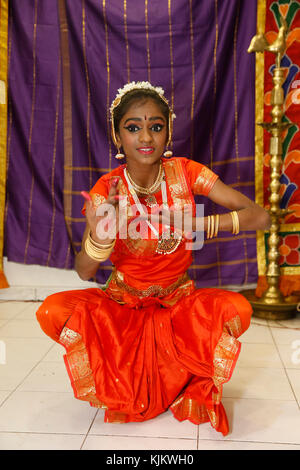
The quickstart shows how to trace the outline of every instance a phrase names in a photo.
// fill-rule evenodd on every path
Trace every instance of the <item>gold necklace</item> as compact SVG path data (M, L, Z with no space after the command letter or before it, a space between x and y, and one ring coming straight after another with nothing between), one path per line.
M159 171L155 181L149 188L145 188L138 185L134 182L127 169L127 172L128 178L133 187L135 191L141 194L144 194L149 195L155 192L161 184L163 177L163 167L161 163L160 166Z

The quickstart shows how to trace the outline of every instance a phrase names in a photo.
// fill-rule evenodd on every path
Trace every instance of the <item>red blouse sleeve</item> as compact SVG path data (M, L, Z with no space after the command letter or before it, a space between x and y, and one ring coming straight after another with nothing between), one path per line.
M195 161L186 159L186 171L188 176L192 191L194 195L202 195L207 196L218 178L218 175L214 173L214 172L204 165Z

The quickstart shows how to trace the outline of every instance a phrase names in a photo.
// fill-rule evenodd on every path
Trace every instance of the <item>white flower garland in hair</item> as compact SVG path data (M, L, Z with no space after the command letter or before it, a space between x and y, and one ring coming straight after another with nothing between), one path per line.
M169 106L168 100L165 97L163 88L159 87L155 87L150 83L147 81L141 81L137 82L133 81L132 82L125 84L124 88L119 88L116 96L111 105L110 110L110 115L112 120L113 114L113 110L119 105L121 101L123 96L129 92L136 89L146 89L154 91L159 95L162 100L166 102ZM170 114L172 120L176 118L176 116L172 111Z

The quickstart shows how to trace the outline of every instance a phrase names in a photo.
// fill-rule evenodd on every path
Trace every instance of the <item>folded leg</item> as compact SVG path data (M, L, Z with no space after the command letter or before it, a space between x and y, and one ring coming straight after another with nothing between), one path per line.
M99 292L103 292L97 288L89 288L91 289L72 290L53 294L47 297L39 308L36 313L37 320L39 321L41 328L45 333L55 341L58 342L62 330L65 325L71 316L77 303L81 301L92 302L96 302L99 297Z

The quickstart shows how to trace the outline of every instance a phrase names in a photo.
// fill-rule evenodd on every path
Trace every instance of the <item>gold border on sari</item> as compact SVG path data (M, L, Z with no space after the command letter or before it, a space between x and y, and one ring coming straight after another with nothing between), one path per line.
M200 424L206 422L210 422L213 428L218 429L220 422L218 408L221 404L222 392L223 384L230 379L240 351L241 343L235 338L243 333L240 317L237 315L224 324L222 333L214 351L213 360L213 369L212 380L215 387L212 391L211 396L212 403L199 403L196 398L185 396L183 392L172 404L170 408L174 415L179 421L188 420L196 424Z
M78 399L89 402L91 406L102 408L108 408L96 397L96 389L87 351L84 343L80 334L64 326L59 339L59 343L65 347L67 353L64 357L65 362L75 397Z

